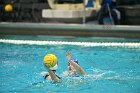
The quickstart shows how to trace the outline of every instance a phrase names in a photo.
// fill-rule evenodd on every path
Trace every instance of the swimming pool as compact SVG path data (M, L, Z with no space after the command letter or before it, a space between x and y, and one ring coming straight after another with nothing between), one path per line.
M0 69L0 93L7 93L11 92L18 93L22 92L23 93L31 92L36 93L65 93L78 93L76 92L85 93L104 93L102 92L109 93L139 93L140 91L140 39L108 38L95 38L89 37L90 38L75 37L68 37L34 36L19 36L5 35L1 35L0 38ZM59 62L59 68L57 74L62 77L62 83L57 84L46 81L40 74L43 71L47 71L43 65L43 58L46 53L52 53L57 55ZM67 51L71 51L74 57L78 59L80 65L84 68L87 73L86 77L65 77L63 76L67 68L67 61L65 57Z

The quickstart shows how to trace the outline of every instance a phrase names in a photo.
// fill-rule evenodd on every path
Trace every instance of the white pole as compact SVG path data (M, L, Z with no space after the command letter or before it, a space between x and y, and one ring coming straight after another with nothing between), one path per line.
M84 5L83 14L83 24L87 23L86 22L86 13L85 2L87 1L83 0L83 7Z
M112 25L114 25L114 21L111 14L111 10L109 6L109 4L107 4L107 6L109 13L110 18Z

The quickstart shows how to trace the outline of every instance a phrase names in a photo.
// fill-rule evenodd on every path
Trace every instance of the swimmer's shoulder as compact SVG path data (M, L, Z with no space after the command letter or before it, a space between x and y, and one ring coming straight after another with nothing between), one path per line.
M40 72L41 76L45 77L44 78L44 79L51 80L51 78L48 72L41 72L41 74ZM56 74L57 78L61 80L61 77L57 75Z

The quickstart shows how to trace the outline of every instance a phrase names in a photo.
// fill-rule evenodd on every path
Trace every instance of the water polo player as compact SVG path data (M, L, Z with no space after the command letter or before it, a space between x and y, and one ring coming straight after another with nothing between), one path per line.
M68 60L68 76L76 76L85 75L86 73L80 66L78 63L78 60L76 59L71 59L72 56L70 52L69 51L66 55L66 59Z
M58 63L57 58L55 55L51 54L47 54L44 58L44 66L47 68L48 72L49 73L45 72L40 73L43 74L44 78L48 80L52 80L56 82L60 82L60 77L55 74L56 71L58 67Z

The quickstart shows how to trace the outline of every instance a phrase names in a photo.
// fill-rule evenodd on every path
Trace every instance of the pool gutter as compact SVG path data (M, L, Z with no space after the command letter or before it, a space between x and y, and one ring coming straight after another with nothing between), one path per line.
M89 37L111 37L128 38L140 38L140 26L133 26L115 25L103 25L85 24L68 24L50 23L11 23L1 22L0 25L0 34L7 35L43 35L60 36L72 36Z

